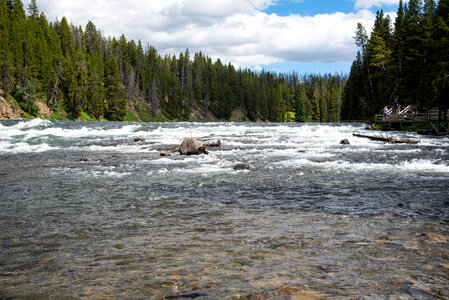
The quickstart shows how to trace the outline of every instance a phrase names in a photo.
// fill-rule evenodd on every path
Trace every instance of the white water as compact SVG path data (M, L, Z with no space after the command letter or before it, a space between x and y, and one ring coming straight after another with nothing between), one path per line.
M351 136L354 131L364 132L363 125L345 124L341 125L327 124L304 124L300 125L288 124L204 123L147 124L143 123L96 123L54 122L46 120L35 119L30 121L23 121L12 123L0 123L0 155L62 151L81 152L85 155L103 152L128 154L139 153L154 156L161 150L181 143L183 138L187 136L194 137L200 140L222 140L222 151L213 151L211 155L198 158L151 158L149 163L163 167L167 165L176 167L171 172L199 172L204 173L231 172L234 164L240 161L255 164L264 161L263 166L271 170L281 170L285 168L306 168L338 173L355 172L375 172L404 173L431 176L449 176L449 166L447 160L449 144L449 138L435 138L418 136L412 133L393 133L394 137L421 139L418 145L402 145L396 146ZM343 147L338 143L343 139L348 139L351 144ZM145 138L145 143L133 143L134 137Z

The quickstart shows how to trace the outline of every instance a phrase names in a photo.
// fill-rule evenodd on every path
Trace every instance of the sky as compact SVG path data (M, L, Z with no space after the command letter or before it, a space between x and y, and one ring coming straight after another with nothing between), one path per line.
M232 63L235 67L248 68L257 71L264 70L277 72L318 73L348 73L357 51L353 38L357 23L361 22L370 33L376 12L381 9L394 19L398 6L399 0L129 0L125 1L113 0L37 0L38 9L44 12L50 22L60 19L64 16L75 25L84 27L91 20L104 36L118 38L123 33L128 40L141 41L143 45L153 45L161 55L178 55L187 48L191 54L199 51L215 60L219 58L224 63ZM29 0L24 0L24 8L28 8Z

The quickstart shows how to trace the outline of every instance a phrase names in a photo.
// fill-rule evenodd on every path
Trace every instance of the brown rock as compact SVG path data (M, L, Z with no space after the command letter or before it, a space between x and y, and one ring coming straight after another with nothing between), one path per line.
M193 138L184 138L184 139L179 148L179 151L181 155L196 155L201 154L203 153L208 154L207 150L207 146L206 143L198 141Z
M247 165L243 164L238 164L234 166L233 169L237 171L242 170L248 170L251 168Z
M195 140L194 138L188 137L189 138L185 138L179 147L173 147L170 149L163 151L160 152L160 156L170 156L173 152L178 152L182 155L191 155L208 154L207 148L210 147L220 147L222 142L218 141L214 143L207 143Z
M193 138L187 137L189 138L184 138L184 139L179 148L179 151L181 155L191 155L208 154L207 148L210 147L220 147L221 143L222 142L218 141L215 143L207 143L199 141L198 141Z
M163 151L160 152L160 156L171 156L172 153L177 152L179 151L179 147L177 146L175 146L167 150Z
M6 96L2 89L1 91L0 89L0 120L3 119L16 119L20 118L22 113L20 109L15 105L11 104L10 102L6 100Z
M48 116L50 116L52 113L48 106L44 103L41 101L36 101L36 105L38 109L38 114Z
M250 121L245 115L242 111L238 110L233 110L229 119L230 122L248 122Z

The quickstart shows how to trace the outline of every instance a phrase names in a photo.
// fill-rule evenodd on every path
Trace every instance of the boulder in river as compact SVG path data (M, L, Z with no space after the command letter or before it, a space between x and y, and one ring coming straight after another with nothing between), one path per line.
M178 152L182 155L191 155L208 154L207 148L210 147L220 147L221 145L221 141L218 141L214 143L208 143L202 142L190 137L186 137L183 141L179 147L172 147L172 148L165 151L161 151L160 154L162 156L170 156L173 152Z
M348 139L344 139L339 143L345 145L349 145L350 143Z
M208 154L207 148L210 147L220 147L222 142L218 141L215 143L208 143L202 142L190 137L185 138L179 147L179 151L181 155L191 155Z
M135 137L137 138L134 138L134 142L143 142L146 140L144 139L139 137Z
M184 138L184 139L179 148L179 151L181 155L196 155L204 153L207 154L207 144L203 142L199 141L198 141L193 138L187 137L189 138Z

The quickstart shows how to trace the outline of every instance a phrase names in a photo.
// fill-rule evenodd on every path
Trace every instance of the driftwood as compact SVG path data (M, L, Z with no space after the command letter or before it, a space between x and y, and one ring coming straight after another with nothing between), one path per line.
M207 148L214 147L220 147L221 145L221 141L219 141L211 143L207 143L195 140L194 138L184 138L184 139L180 146L176 146L169 149L165 151L160 152L161 157L162 156L169 156L173 153L178 152L182 155L191 155L208 154Z
M414 144L418 144L419 142L418 140L408 139L396 139L392 137L388 137L388 136L385 137L381 135L369 136L371 135L365 135L358 133L353 133L353 136L366 138L377 141L389 142L390 143L397 143Z

